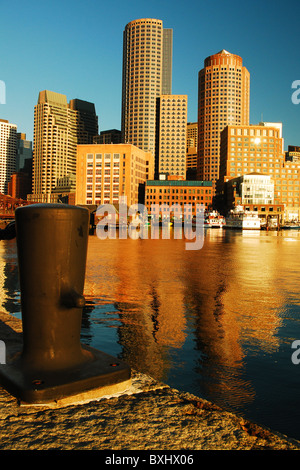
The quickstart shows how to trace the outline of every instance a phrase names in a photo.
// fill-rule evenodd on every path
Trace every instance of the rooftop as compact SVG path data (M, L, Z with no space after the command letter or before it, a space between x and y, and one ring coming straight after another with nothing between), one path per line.
M165 180L167 181L161 180L147 180L146 183L147 186L198 186L205 186L212 187L212 182L210 181L200 181L180 180Z

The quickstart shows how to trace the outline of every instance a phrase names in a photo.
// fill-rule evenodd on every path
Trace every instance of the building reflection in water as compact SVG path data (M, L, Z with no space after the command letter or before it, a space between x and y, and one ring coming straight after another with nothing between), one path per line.
M89 237L85 290L87 304L83 316L83 339L108 353L120 355L134 368L173 385L224 405L239 407L255 399L255 387L247 371L247 355L273 354L279 348L280 336L287 301L298 303L298 276L291 276L291 269L296 273L300 270L297 254L297 245L283 233L249 232L234 233L226 230L207 230L204 247L197 251L185 251L185 240L117 240L99 240L96 235ZM15 240L0 243L0 293L1 310L10 313L20 313L20 300L17 259Z
M285 300L281 293L274 291L278 274L276 256L274 260L274 248L269 250L261 246L260 233L234 234L228 231L209 233L209 239L212 235L215 240L213 245L206 243L202 251L197 258L187 260L185 273L188 269L196 275L192 278L187 274L185 282L187 303L195 318L195 337L197 348L202 354L198 364L200 391L212 400L224 405L237 407L251 402L255 396L255 391L245 372L246 355L249 346L266 353L274 352L279 344L277 334L282 322L279 313ZM217 236L221 237L220 242L216 241Z
M98 240L96 236L90 237L86 283L86 296L94 301L96 305L109 305L114 307L106 311L106 320L101 322L108 325L111 318L117 331L117 340L122 350L122 357L134 368L161 380L168 380L170 374L180 374L180 367L174 372L173 355L175 350L178 362L182 361L182 367L192 368L194 392L226 404L228 399L238 404L252 401L255 394L251 382L244 372L246 349L252 346L266 353L274 351L278 346L277 332L281 325L280 313L285 298L276 288L280 260L274 253L274 244L262 240L265 234L258 233L236 234L223 230L207 230L204 248L198 251L186 251L184 240Z
M15 314L21 319L20 292L18 270L16 239L8 241L0 241L0 309L2 312Z

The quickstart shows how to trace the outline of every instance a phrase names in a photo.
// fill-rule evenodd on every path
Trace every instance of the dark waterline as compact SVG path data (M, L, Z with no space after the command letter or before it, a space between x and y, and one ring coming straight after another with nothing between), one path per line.
M291 358L294 351L291 347L294 340L300 339L300 302L299 298L300 250L300 232L234 232L226 230L211 229L206 231L204 246L200 251L186 251L184 240L108 240L100 240L95 236L89 237L85 292L88 306L83 312L82 341L125 360L133 367L180 390L187 391L216 403L249 419L300 440L298 391L300 384L300 365L293 364ZM1 309L19 316L20 302L15 242L1 242L0 255Z

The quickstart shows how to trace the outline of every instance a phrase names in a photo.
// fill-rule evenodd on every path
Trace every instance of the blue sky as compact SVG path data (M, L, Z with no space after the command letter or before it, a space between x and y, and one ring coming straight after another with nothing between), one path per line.
M300 106L292 103L292 82L300 79L300 35L299 26L300 0L244 0L212 1L192 0L188 2L171 0L133 1L109 0L59 1L43 2L34 0L9 2L0 0L0 80L5 83L6 103L0 105L0 117L16 124L19 132L26 132L28 139L33 139L33 111L40 91L46 89L65 94L68 100L78 98L95 103L98 116L100 130L115 128L120 129L121 113L122 47L124 26L130 21L139 18L157 18L163 20L164 27L173 29L173 94L188 94L188 121L197 121L197 98L198 74L206 57L223 49L241 56L244 64L250 72L250 120L253 125L261 121L282 122L285 145L300 145Z

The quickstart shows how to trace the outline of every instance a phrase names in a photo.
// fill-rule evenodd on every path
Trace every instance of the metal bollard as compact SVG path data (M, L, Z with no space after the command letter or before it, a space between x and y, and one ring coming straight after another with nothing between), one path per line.
M85 302L83 295L87 253L89 222L89 213L87 209L61 204L36 204L16 209L15 213L20 285L23 333L23 349L0 368L0 384L23 402L32 403L46 403L86 394L97 391L97 396L122 390L130 384L130 368L124 363L113 357L95 349L81 344L80 339L82 312Z

